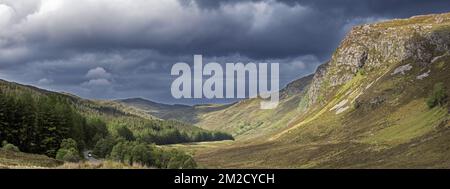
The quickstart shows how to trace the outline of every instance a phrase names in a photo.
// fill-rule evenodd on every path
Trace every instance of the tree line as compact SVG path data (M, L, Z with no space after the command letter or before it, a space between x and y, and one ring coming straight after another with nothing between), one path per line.
M94 139L104 137L108 132L106 124L98 120L90 121L75 111L67 100L57 95L47 95L33 96L33 93L27 91L18 93L9 91L4 89L0 89L0 141L6 141L17 146L21 151L30 153L45 154L51 157L55 157L58 150L63 139L72 138L77 141L78 148L82 149L86 147L95 145Z
M123 113L118 110L104 112L100 111L102 107L92 103L85 104L67 96L56 93L37 91L13 84L0 85L0 140L2 148L30 153L42 154L62 160L75 162L83 159L82 150L87 149L93 149L97 157L107 158L129 164L138 163L148 166L163 168L192 168L196 166L195 162L192 157L178 150L163 150L155 145L220 140L234 140L228 133L207 131L178 121L150 120ZM91 106L97 107L93 110Z
M47 156L66 161L75 162L79 161L83 159L82 150L88 148L93 148L96 155L100 158L106 158L124 163L131 164L138 163L149 167L168 168L195 168L196 164L192 157L178 150L163 150L155 146L153 142L137 141L132 131L125 126L118 128L114 135L108 131L106 123L100 119L94 117L86 118L75 110L71 104L63 97L56 95L35 95L31 92L25 91L26 92L9 91L4 89L0 89L0 141L3 141L1 145L3 149L14 151L20 151L29 153L46 154ZM170 139L172 142L178 140Z
M133 141L127 140L122 137L114 137L110 136L100 140L98 142L95 146L93 152L96 158L105 158L120 162L125 163L130 165L137 164L143 165L148 167L163 168L179 169L184 168L196 168L197 164L191 156L181 151L173 149L169 150L165 150L159 147L154 144L149 144L145 142L137 141Z
M110 128L116 128L116 132L126 132L123 128L125 127L131 131L128 133L134 134L133 138L140 141L148 143L153 143L158 145L171 144L183 143L196 142L211 141L230 140L234 140L233 136L227 133L218 131L208 131L188 124L173 120L144 120L137 118L131 118L121 119L119 118L118 120L110 121ZM132 136L124 136L125 138Z
M233 140L233 137L229 134L221 132L199 131L181 131L177 129L169 128L171 129L157 130L146 130L141 133L140 134L138 139L144 141L148 143L154 143L159 145L168 144L186 143L193 142L211 141L228 140Z

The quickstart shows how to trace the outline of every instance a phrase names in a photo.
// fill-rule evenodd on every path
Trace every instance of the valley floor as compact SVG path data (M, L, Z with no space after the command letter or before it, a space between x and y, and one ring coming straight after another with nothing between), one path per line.
M75 163L65 162L48 157L44 155L32 154L20 152L15 152L7 150L0 149L0 169L144 169L149 168L137 164L132 166L117 162L107 160L105 161L94 161L96 162L88 161L82 161Z
M450 138L450 127L446 126L413 141L401 145L391 146L376 145L358 142L336 142L309 144L305 145L293 143L273 142L248 143L234 142L208 142L197 144L176 145L176 147L190 151L194 156L199 165L204 168L450 168Z
M208 142L170 145L165 147L182 149L192 154L201 168L450 168L450 119L445 119L438 124L428 125L426 121L424 129L419 123L408 124L408 129L404 129L402 125L391 126L359 139L351 134L333 141L333 137L320 139L313 142L305 142L299 139L295 140L267 140L267 138L258 138L251 141L247 140ZM403 135L390 136L386 141L384 134L387 128L391 134L397 127L401 128ZM440 110L436 109L428 111L439 115ZM309 130L303 127L304 133ZM416 115L422 121L424 120Z

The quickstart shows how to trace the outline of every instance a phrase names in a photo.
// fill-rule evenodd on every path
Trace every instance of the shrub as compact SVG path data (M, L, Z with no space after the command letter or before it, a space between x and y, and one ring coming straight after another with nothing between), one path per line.
M78 149L77 142L74 140L70 138L66 139L63 139L60 145L60 148L64 149L68 149L73 148L78 151Z
M154 161L152 157L152 153L153 149L148 144L135 142L120 142L114 146L111 152L110 158L116 161L118 161L132 165L134 163L138 163L144 165L150 166L154 166Z
M78 151L76 149L72 148L68 149L60 149L58 150L56 155L56 159L71 162L77 162L81 160L81 158Z
M168 163L167 164L167 168L172 169L192 169L197 167L197 165L193 158L191 156L180 151L171 151L170 154L170 158Z
M79 153L73 150L69 150L63 158L62 160L70 162L77 162L81 160L81 156L80 158Z
M56 159L66 161L73 162L77 162L81 159L79 151L77 147L77 145L76 141L70 138L66 139L63 139L60 145L60 149L56 152Z
M9 151L20 152L19 148L16 146L12 144L6 142L5 144L4 142L2 149Z
M101 139L98 141L94 147L93 152L96 156L100 158L104 158L110 154L113 148L116 143L116 139L115 141L114 138L110 137L106 137L108 138Z
M427 102L427 104L429 108L433 108L436 106L442 106L446 103L448 95L446 93L445 88L442 82L438 83L436 83L433 88L432 94L428 97Z
M174 169L187 169L196 168L197 164L191 156L181 151L173 149L174 150L166 150L160 149L154 146L144 143L136 142L130 142L124 141L116 144L113 148L109 157L113 160L132 165L136 163L150 167L154 167Z
M110 152L110 157L111 159L116 161L123 162L125 161L125 157L128 152L127 142L120 142L113 146L111 153Z
M148 166L154 166L154 161L152 157L152 150L149 145L142 143L141 143L133 146L130 152L131 154L130 153L131 160L129 160L130 164L133 164L134 162L142 164Z

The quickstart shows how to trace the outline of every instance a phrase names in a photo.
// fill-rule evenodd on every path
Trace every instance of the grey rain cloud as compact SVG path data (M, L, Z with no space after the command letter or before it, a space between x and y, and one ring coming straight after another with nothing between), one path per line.
M317 65L327 60L347 31L354 25L393 18L401 18L422 14L446 12L450 10L450 2L437 0L425 1L386 0L372 1L300 0L296 1L290 0L164 0L158 1L132 0L0 0L0 78L36 85L48 89L74 93L83 97L94 98L121 98L137 96L168 103L199 103L188 100L175 100L170 97L170 84L173 79L170 74L171 65L177 62L191 63L194 54L204 54L205 62L214 61L222 63L231 62L280 62L281 85L302 76L313 72Z

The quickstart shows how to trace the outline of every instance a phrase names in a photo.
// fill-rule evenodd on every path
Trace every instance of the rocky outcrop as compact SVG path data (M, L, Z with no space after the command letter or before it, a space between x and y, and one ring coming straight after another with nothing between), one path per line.
M325 79L325 77L327 74L327 73L329 62L323 64L318 67L315 73L312 81L307 93L308 103L308 105L314 104L317 100L317 98L320 92L321 86L322 86Z
M450 45L450 14L440 14L436 15L418 16L407 19L400 19L384 22L359 26L354 27L347 35L333 55L330 61L319 67L316 72L307 94L308 98L308 105L314 104L324 95L320 91L326 91L330 92L333 87L341 85L349 81L361 70L368 73L377 74L392 68L392 66L400 66L409 62L415 62L422 66L426 66L431 63L434 58L443 54L448 53Z

